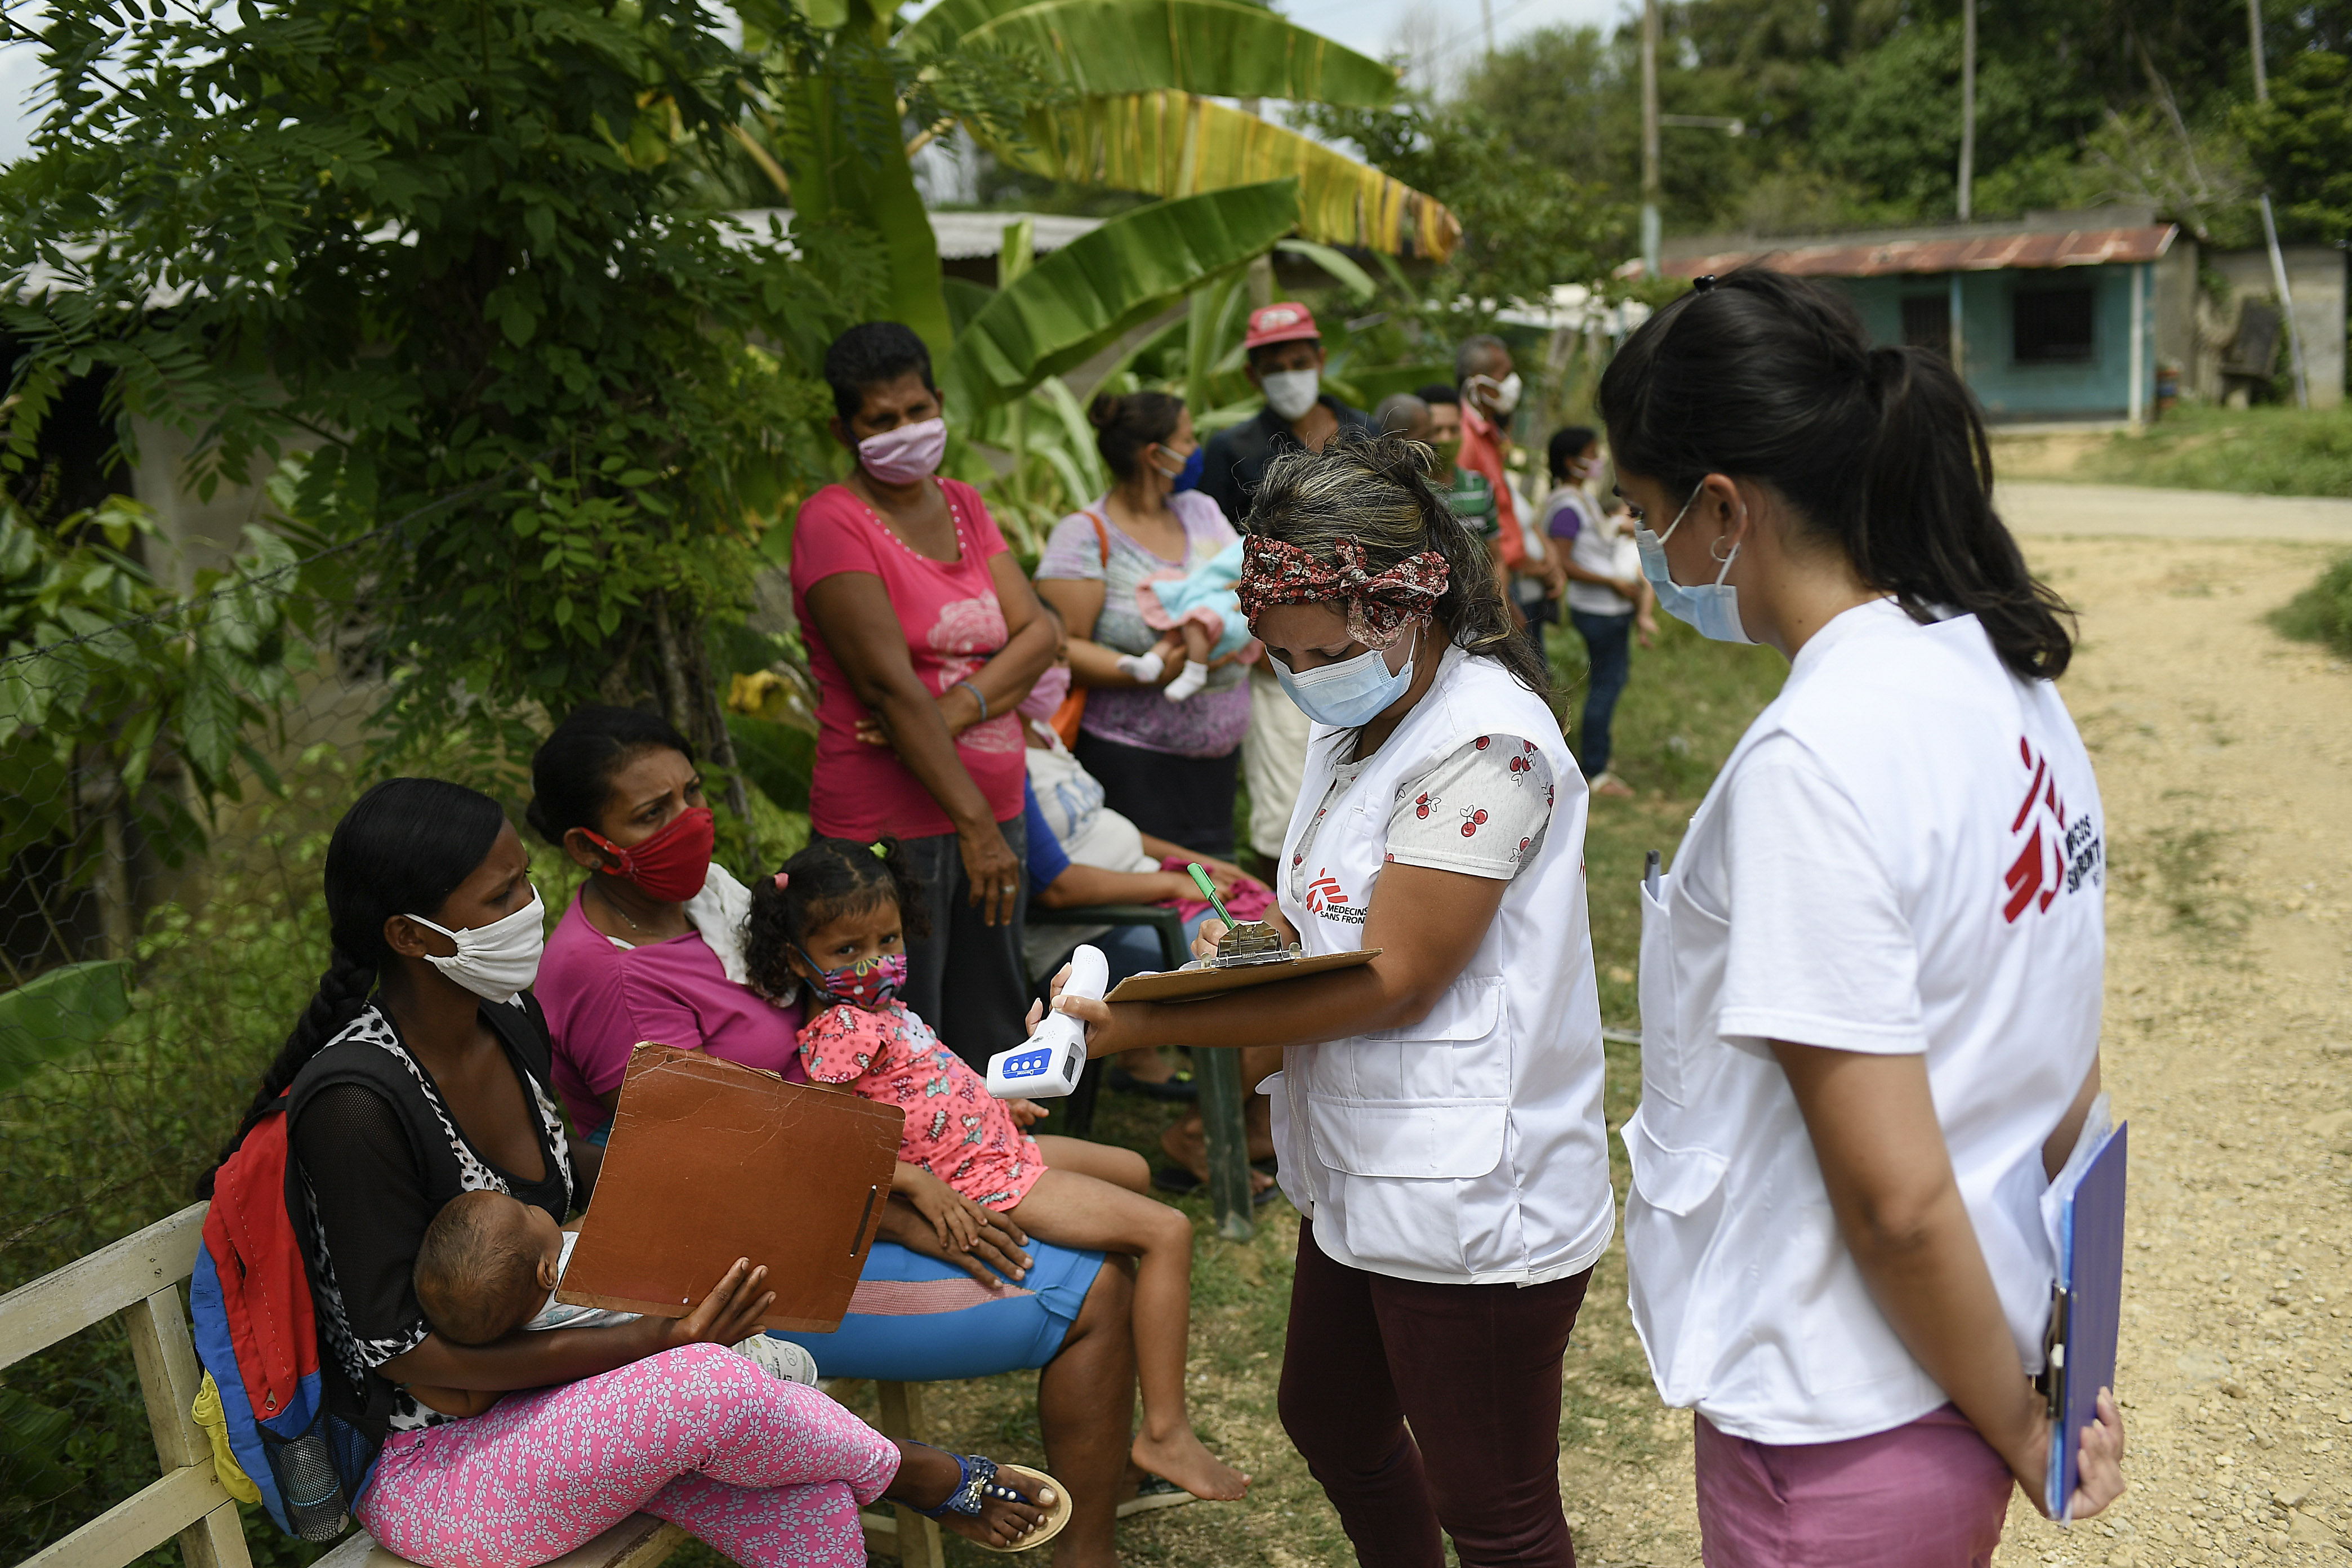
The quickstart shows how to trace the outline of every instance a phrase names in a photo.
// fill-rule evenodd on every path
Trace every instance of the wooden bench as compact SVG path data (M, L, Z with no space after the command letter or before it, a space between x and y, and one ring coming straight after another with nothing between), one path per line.
M239 1509L217 1479L210 1441L190 1415L202 1375L181 1288L193 1274L207 1205L200 1203L0 1298L0 1372L119 1313L127 1331L162 1472L161 1479L24 1562L20 1568L122 1568L176 1536L187 1568L251 1568ZM639 1513L557 1561L556 1568L654 1568L690 1538L681 1528ZM860 1515L869 1552L913 1568L945 1568L940 1526L903 1506ZM881 1382L879 1431L891 1437L917 1440L923 1429L920 1385ZM406 1568L408 1563L357 1528L321 1560L317 1568Z

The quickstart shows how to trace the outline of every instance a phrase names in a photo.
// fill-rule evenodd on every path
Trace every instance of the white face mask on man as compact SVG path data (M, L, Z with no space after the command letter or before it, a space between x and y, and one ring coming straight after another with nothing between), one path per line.
M1261 375L1260 385L1269 407L1285 421L1296 421L1317 404L1319 394L1319 370L1309 369L1272 373Z
M414 913L406 917L415 923L453 940L458 947L456 955L425 954L425 959L459 985L493 1003L508 1003L535 981L545 946L543 904L534 887L530 905L487 925L452 931Z

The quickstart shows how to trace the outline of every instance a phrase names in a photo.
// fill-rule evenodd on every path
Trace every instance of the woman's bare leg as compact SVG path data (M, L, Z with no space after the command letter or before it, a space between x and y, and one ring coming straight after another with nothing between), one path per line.
M1188 1422L1184 1392L1192 1236L1191 1223L1179 1210L1076 1172L1049 1168L1009 1216L1033 1235L1061 1246L1113 1249L1138 1254L1133 1321L1144 1426L1131 1448L1136 1463L1203 1498L1232 1500L1244 1494L1250 1479L1207 1451Z
M1048 1470L1069 1489L1072 1501L1071 1521L1053 1543L1052 1568L1116 1568L1115 1525L1117 1506L1129 1468L1135 1387L1131 1259L1115 1255L1106 1258L1060 1348L1039 1373L1038 1408Z

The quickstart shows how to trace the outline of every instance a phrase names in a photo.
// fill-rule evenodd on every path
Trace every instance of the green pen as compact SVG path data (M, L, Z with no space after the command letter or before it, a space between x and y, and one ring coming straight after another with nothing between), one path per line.
M1217 893L1210 878L1199 863L1192 863L1188 866L1188 872L1204 898L1211 903L1219 918L1223 921L1229 931L1239 923L1234 919Z

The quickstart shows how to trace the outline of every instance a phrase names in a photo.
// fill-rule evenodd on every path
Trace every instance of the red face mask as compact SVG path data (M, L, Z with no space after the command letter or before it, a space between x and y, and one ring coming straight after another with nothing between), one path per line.
M699 893L705 885L715 843L715 819L707 806L692 806L646 839L626 848L619 847L592 830L583 830L593 844L618 858L619 865L606 870L635 884L644 893L666 902L681 902Z

